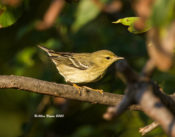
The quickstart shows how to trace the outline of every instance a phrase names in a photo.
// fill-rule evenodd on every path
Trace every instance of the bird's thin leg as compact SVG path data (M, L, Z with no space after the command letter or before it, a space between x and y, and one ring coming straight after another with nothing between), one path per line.
M81 87L74 83L73 86L74 87L75 87L80 95L81 92Z
M83 88L87 88L86 89L98 92L101 94L103 94L103 90L101 89L95 89L85 86L83 86Z

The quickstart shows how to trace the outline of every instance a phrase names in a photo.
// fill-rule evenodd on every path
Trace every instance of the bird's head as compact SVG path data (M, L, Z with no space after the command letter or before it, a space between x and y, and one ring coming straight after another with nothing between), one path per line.
M113 63L118 60L123 59L125 59L123 57L119 57L112 52L108 50L101 50L99 51L93 52L92 54L92 58L93 60L92 61L96 64L100 66L108 67Z

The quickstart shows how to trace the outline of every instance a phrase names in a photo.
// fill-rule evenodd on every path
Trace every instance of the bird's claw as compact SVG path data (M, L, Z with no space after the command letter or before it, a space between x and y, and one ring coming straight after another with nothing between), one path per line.
M103 90L101 89L95 89L85 86L81 87L76 84L73 84L73 88L74 86L77 90L80 96L81 92L81 88L83 88L93 91L97 92L103 95Z
M76 84L73 84L73 88L74 86L77 90L80 96L81 92L81 87Z
M89 90L95 91L103 95L103 90L101 89L94 89L86 86L82 86L85 88Z

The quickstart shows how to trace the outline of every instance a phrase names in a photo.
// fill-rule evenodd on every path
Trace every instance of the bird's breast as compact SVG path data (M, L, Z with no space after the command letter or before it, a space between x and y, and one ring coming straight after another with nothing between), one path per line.
M61 65L57 67L58 70L61 75L65 78L66 82L75 83L88 83L96 81L96 80L101 78L104 72L104 70L97 69L91 68L85 69L87 70L82 70L75 68L63 65L61 67Z

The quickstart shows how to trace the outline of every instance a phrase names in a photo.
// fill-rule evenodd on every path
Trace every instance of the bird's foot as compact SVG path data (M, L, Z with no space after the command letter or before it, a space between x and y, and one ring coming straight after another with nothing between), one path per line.
M81 88L85 88L86 89L97 92L103 95L103 90L99 89L95 89L85 86L82 87L77 85L77 84L74 83L73 86L74 87L76 88L79 94L81 94Z
M77 85L78 84L73 84L73 88L74 86L77 90L80 96L81 92L81 88L83 88Z
M85 88L89 90L95 91L103 95L103 90L101 89L95 89L85 86L82 87Z

